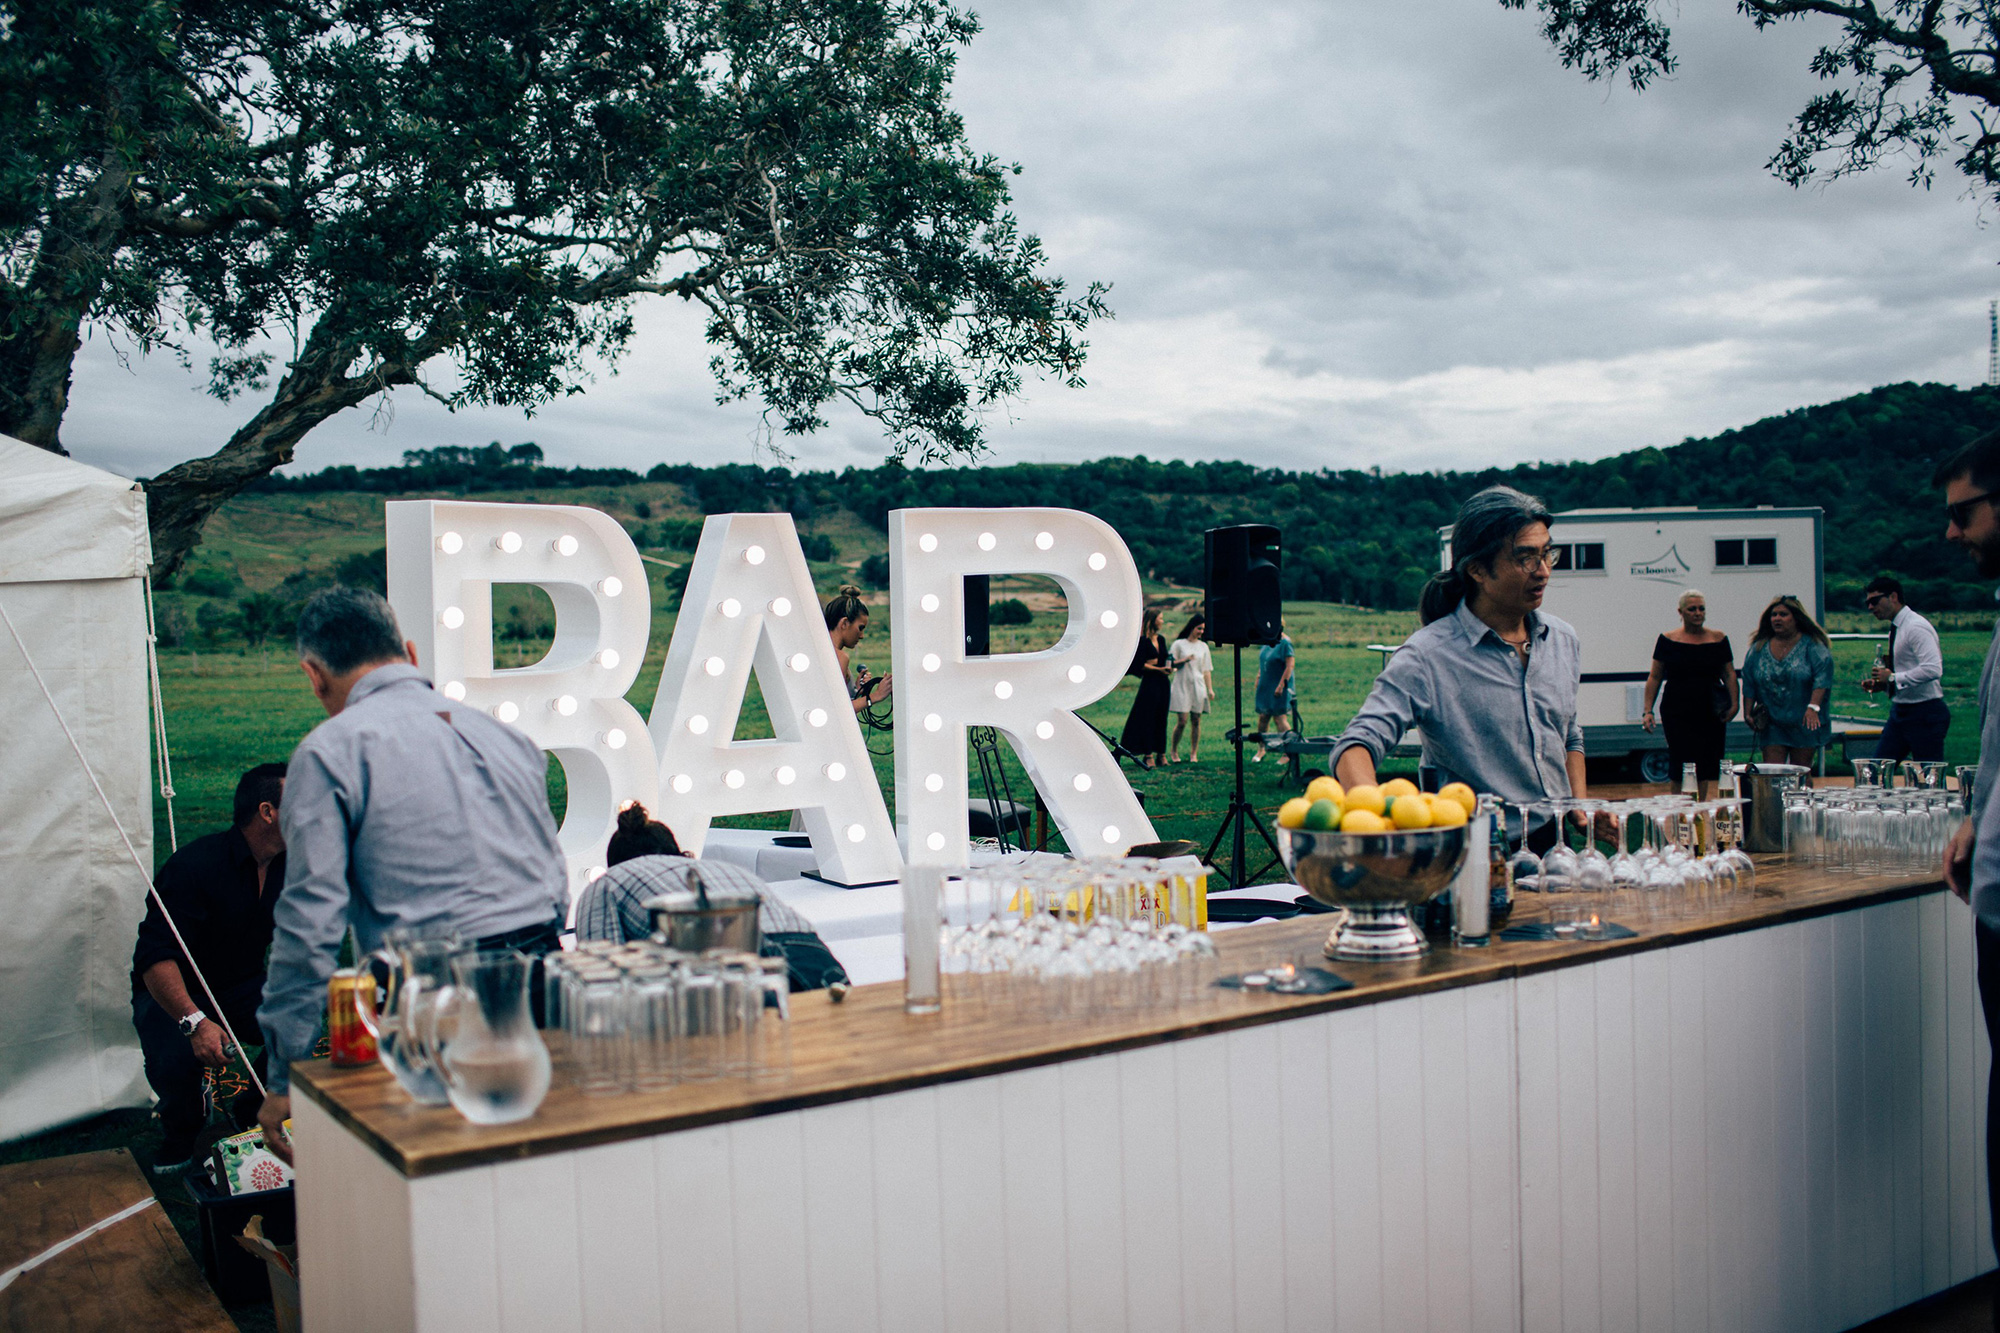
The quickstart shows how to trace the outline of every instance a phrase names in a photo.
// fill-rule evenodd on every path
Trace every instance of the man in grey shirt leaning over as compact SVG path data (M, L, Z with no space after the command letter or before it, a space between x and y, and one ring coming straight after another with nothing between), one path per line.
M1993 799L2000 776L2000 637L2000 623L1996 623L1995 639L1988 650L1979 688L1980 752L1970 817L1961 827L1946 850L1943 871L1947 887L1971 904L1974 915L1977 977L1988 1037L2000 1055L2000 802ZM1946 538L1968 550L1982 579L2000 576L2000 434L1994 431L1971 442L1941 464L1933 480L1945 488L1947 516ZM1995 1061L1989 1079L1986 1137L1989 1202L2000 1233L2000 1060Z
M371 592L336 586L318 593L301 612L297 635L302 667L328 717L301 742L289 764L281 817L288 853L286 881L274 909L274 934L259 1020L270 1051L268 1093L258 1119L274 1152L290 1160L278 1127L289 1113L289 1064L311 1053L343 934L351 924L362 952L373 950L392 927L447 929L485 948L513 947L538 955L556 947L567 905L566 873L547 799L545 757L529 738L483 713L439 695L416 668L414 646L402 640L388 602Z

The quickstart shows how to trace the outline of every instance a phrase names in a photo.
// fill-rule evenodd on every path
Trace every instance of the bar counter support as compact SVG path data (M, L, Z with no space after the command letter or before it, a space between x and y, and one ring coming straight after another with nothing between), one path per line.
M305 1322L318 1333L334 1330L1044 1330L1845 1329L1993 1268L1983 1157L1988 1048L1976 998L1971 917L1963 903L1939 891L1512 977L963 1080L408 1178L309 1097L294 1099Z

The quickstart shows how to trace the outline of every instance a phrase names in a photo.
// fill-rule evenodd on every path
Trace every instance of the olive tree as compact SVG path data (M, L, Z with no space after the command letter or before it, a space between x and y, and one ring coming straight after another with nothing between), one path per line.
M880 421L893 454L942 461L979 452L981 408L1018 391L1024 371L1079 385L1088 321L1107 314L1100 285L1072 294L1008 211L1007 165L972 150L948 96L957 52L977 31L970 14L923 0L0 0L0 430L59 453L73 363L86 332L99 331L127 351L182 356L208 347L208 390L246 405L242 425L212 453L168 469L148 483L157 574L177 570L219 504L294 456L301 439L327 418L406 386L447 403L535 407L584 388L593 366L617 361L641 298L676 298L702 306L719 397L759 399L774 429L810 433L839 399Z

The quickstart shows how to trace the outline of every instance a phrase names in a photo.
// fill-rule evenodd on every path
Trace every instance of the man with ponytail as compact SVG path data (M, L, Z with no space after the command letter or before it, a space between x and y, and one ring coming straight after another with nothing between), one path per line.
M1583 735L1576 717L1581 645L1572 626L1539 610L1552 567L1548 511L1541 501L1506 486L1492 486L1464 501L1453 529L1451 567L1429 580L1419 603L1422 626L1389 660L1364 704L1335 746L1336 775L1344 787L1375 783L1378 765L1411 725L1421 728L1423 765L1437 770L1439 785L1456 781L1515 803L1585 795Z

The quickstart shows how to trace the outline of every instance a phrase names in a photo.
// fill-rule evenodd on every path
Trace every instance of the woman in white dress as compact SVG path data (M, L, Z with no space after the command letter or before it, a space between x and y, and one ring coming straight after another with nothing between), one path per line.
M1184 730L1188 733L1190 745L1189 762L1198 762L1201 718L1214 698L1211 649L1205 641L1205 616L1195 614L1169 649L1171 672L1169 710L1176 718L1169 750L1168 763L1179 763L1179 748Z

